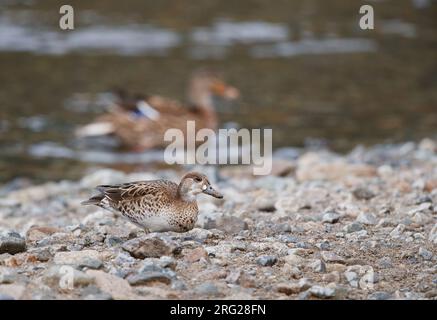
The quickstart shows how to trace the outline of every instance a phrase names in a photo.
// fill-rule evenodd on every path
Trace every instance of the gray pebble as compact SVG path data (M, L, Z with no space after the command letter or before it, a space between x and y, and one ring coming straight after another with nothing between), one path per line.
M275 256L260 256L257 260L257 264L261 265L262 266L270 266L274 265L277 261L277 257Z

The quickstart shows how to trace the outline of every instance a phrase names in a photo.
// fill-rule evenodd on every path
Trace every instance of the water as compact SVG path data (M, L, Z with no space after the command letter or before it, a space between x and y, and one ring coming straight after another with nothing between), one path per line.
M228 1L183 2L174 0L156 2L135 0L124 3L117 1L75 1L75 30L62 32L58 30L59 1L30 1L1 1L0 6L0 146L0 183L23 176L38 181L79 178L85 171L99 166L128 167L134 163L148 163L156 161L159 154L152 152L144 154L122 156L111 148L111 141L102 149L82 145L73 138L74 129L97 115L108 101L107 90L120 86L134 92L154 93L183 100L189 74L195 69L205 66L220 70L228 81L240 89L242 97L237 106L219 110L222 123L233 122L247 128L273 128L274 146L301 146L307 143L325 143L335 150L346 151L358 144L404 141L437 136L437 3L431 0L391 0L372 2L375 12L375 30L361 30L358 26L360 1L341 0L325 1Z

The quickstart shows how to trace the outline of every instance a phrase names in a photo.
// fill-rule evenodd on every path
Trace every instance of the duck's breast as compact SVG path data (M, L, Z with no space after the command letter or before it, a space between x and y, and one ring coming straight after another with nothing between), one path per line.
M172 226L169 222L169 218L168 220L169 215L161 213L161 214L150 215L146 215L139 221L141 225L152 232L159 232L170 231L174 230L174 226Z

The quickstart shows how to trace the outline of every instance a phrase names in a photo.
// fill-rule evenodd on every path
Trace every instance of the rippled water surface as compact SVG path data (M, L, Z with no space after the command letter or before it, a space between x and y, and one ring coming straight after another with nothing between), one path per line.
M341 0L287 1L112 1L75 1L75 31L60 31L58 25L60 1L0 1L0 148L0 181L4 182L20 176L40 180L80 177L87 167L104 165L123 166L120 155L107 150L86 149L72 137L74 128L89 121L98 114L105 102L105 92L114 87L122 87L134 92L155 93L184 100L187 79L192 70L205 66L220 70L228 81L240 89L242 97L237 106L219 110L222 123L233 122L249 128L273 128L274 147L297 146L321 139L336 150L346 151L358 144L370 144L391 141L416 140L427 136L436 137L437 122L437 2L430 0L390 0L371 2L375 10L375 30L361 30L358 26L360 1ZM124 155L128 163L154 161L158 155L152 152L145 155Z

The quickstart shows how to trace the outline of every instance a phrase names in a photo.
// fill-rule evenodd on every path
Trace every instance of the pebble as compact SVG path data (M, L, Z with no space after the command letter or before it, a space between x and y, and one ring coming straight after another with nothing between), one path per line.
M376 196L375 195L375 194L369 190L361 187L356 189L352 192L355 198L359 200L369 200Z
M324 214L323 214L322 218L322 222L326 223L330 223L333 224L338 222L340 218L340 215L336 212L328 212Z
M167 285L171 283L171 278L167 275L163 273L159 272L143 272L141 273L128 276L126 280L128 281L130 285L136 286L141 285L149 285L150 283L157 282L163 283Z
M422 247L420 247L418 252L421 257L425 260L431 260L433 256L432 252Z
M276 286L276 290L281 293L283 293L287 295L296 294L311 288L312 285L310 280L306 278L303 278L298 281L294 281L287 283L283 283L279 284Z
M358 288L358 283L359 277L358 279L358 274L352 271L346 271L344 274L346 279L352 287Z
M390 237L394 239L398 239L402 234L405 229L405 225L404 224L400 224L390 232Z
M96 286L103 292L109 296L114 299L120 300L133 299L138 299L132 288L129 284L127 280L118 277L114 275L109 274L99 270L89 270L85 273L95 279Z
M392 299L392 294L391 294L388 292L381 291L377 291L370 294L369 294L367 298L370 300L388 300Z
M343 299L435 299L436 271L434 248L437 243L437 225L435 221L437 197L437 174L434 170L437 154L417 152L417 143L378 147L358 148L345 156L328 151L301 152L291 161L294 169L282 177L254 177L238 166L223 169L218 187L226 196L219 202L209 197L199 197L200 215L195 229L184 233L167 232L146 234L139 228L118 216L94 206L79 206L80 202L90 196L95 185L140 180L144 177L177 179L181 176L171 169L161 170L152 175L144 173L128 174L111 170L83 179L83 185L77 182L54 182L32 187L19 187L9 191L0 187L0 238L15 236L21 244L19 250L3 250L0 254L0 298L23 299L235 299ZM61 289L61 283L65 284L65 270L73 270L74 290ZM25 240L17 232L25 231Z
M277 261L278 260L276 256L261 256L257 259L256 263L262 266L273 266Z
M79 267L85 267L93 269L99 269L103 264L102 260L101 260L99 252L95 250L81 250L83 251L61 252L57 252L54 257L54 263L60 265L71 265Z
M356 220L356 221L366 225L376 225L378 221L377 220L377 219L374 214L361 212L358 216Z
M122 246L123 249L130 253L133 257L138 259L142 259L150 257L155 257L168 256L173 254L179 249L175 246L169 244L159 238L136 238L125 242Z
M199 248L191 249L185 249L182 251L183 257L184 255L184 260L190 263L198 262L199 260L204 259L208 259L208 254L206 250L202 247L197 247Z
M14 269L1 266L0 267L0 284L4 284L13 283L17 280L17 274L15 270Z
M26 246L25 239L18 234L17 232L13 231L7 231L0 234L0 254L7 253L11 254L15 254L26 251Z
M297 266L302 265L305 261L305 259L295 254L290 254L288 255L283 257L284 262L292 266Z
M325 263L321 260L320 259L316 259L308 265L314 271L320 273L325 273L326 271L326 267Z
M174 270L175 270L177 265L177 261L173 258L169 256L161 256L159 259L158 265L163 268L168 268Z
M205 282L195 287L194 290L197 294L209 296L219 296L220 294L219 290L215 284L211 282Z
M436 223L431 230L429 234L428 239L431 243L436 244L437 244L437 223Z
M345 262L344 258L341 257L335 253L330 251L321 251L320 253L323 260L328 263L345 263Z
M364 228L361 222L356 221L352 223L345 226L343 229L344 232L349 233L357 232L363 230Z
M46 226L34 226L36 227L31 227L26 233L26 240L29 242L36 242L41 240L53 234L62 231L58 228Z
M391 258L387 256L385 256L378 260L378 263L380 267L385 269L388 268L392 268L393 266L393 264Z
M327 287L320 286L318 285L314 285L309 289L309 293L313 296L324 299L329 298L331 298L335 296L335 289Z
M14 299L14 300L18 300L22 298L26 291L26 287L24 285L20 284L10 283L12 284L0 284L0 296L6 296L6 300L11 300L7 297L10 297Z

